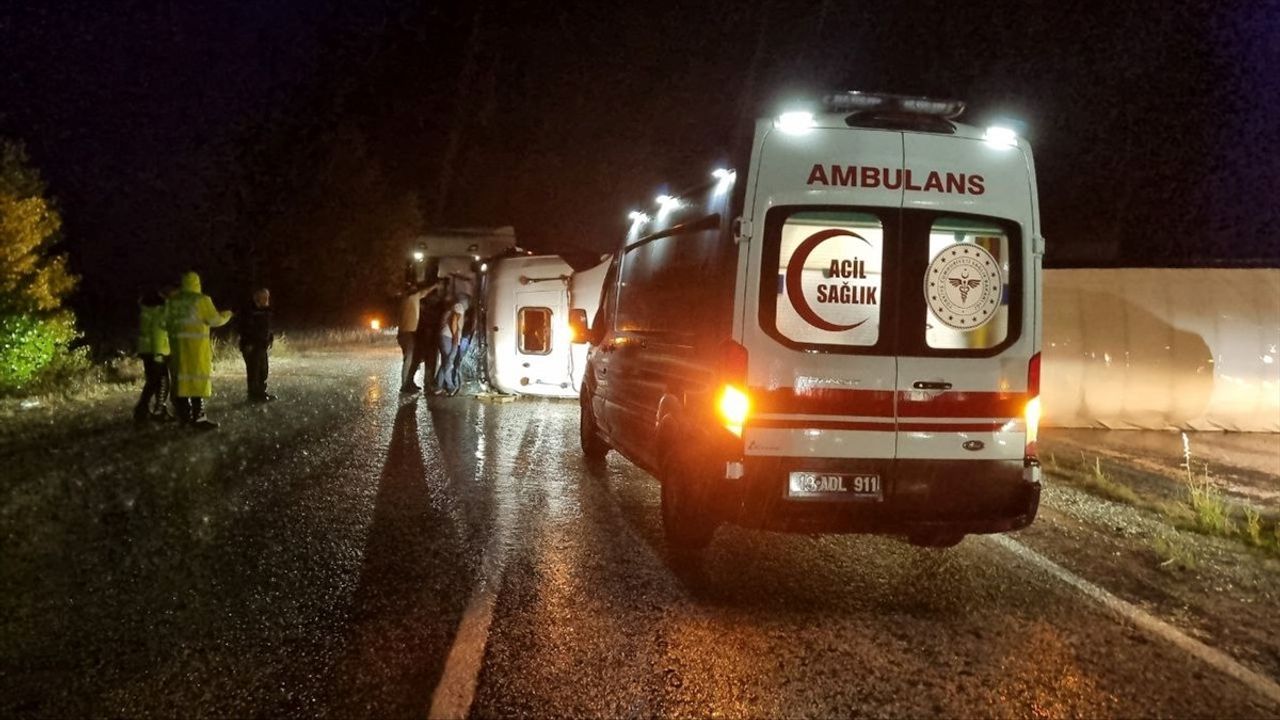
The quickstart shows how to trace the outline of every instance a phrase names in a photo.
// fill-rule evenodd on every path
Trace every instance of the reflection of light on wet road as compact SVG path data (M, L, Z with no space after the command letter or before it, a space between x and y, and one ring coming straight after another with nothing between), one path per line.
M470 712L483 659L508 550L512 541L517 486L514 477L520 447L512 438L520 435L514 432L499 432L496 446L492 452L484 453L484 438L490 431L487 420L492 407L483 403L478 405L472 431L476 438L477 458L475 479L479 480L482 473L493 475L492 491L495 513L493 530L482 556L479 575L445 662L445 667L430 699L428 717L435 719L466 717ZM537 427L529 427L525 432L537 432ZM466 442L466 438L455 438L456 442Z
M1085 675L1080 668L1077 655L1055 628L1044 622L1037 622L1030 626L1020 642L1013 644L1000 653L997 667L988 669L994 681L992 705L1006 709L1008 717L1028 716L1049 719L1110 715L1115 713L1115 698L1099 690L1092 678Z

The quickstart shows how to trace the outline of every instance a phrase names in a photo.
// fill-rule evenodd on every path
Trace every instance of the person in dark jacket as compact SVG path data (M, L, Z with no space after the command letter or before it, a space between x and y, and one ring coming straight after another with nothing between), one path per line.
M415 347L415 367L423 366L424 387L430 392L434 392L438 361L438 345L434 340L438 332L440 320L445 308L444 292L436 292L422 298L416 336L419 340Z
M268 352L273 345L274 337L271 328L270 294L268 289L260 288L253 293L252 303L241 316L239 345L246 368L248 398L250 402L265 402L277 400L276 396L267 392L266 386L269 369Z

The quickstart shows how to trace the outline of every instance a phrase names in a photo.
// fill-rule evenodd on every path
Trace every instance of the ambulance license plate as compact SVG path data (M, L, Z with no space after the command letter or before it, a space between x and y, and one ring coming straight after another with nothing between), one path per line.
M788 496L794 498L813 498L882 501L882 487L879 474L856 474L826 473L798 471L790 473L789 480Z

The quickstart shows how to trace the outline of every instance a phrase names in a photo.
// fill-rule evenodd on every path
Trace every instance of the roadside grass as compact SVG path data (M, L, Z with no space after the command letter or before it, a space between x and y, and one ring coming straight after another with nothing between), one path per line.
M395 336L385 331L374 331L368 328L347 326L339 328L312 328L276 331L270 353L275 358L293 357L311 352L345 349L374 345L395 345ZM238 335L233 333L214 337L214 355L215 363L228 360L241 361Z
M34 399L44 401L53 401L75 398L91 398L98 397L135 384L142 378L142 363L136 357L119 355L96 361L90 358L86 348L77 348L57 356L33 383L24 388L23 393L11 396L18 399Z
M17 412L26 407L76 400L91 400L139 388L143 375L142 363L136 356L119 351L102 358L92 358L88 347L79 347L61 354L43 371L38 379L17 392L0 397L0 421L10 412ZM275 358L295 357L306 353L378 344L395 344L394 336L374 332L366 328L343 328L277 332L271 354ZM243 367L236 334L215 332L211 338L214 369L233 372Z
M1046 470L1052 475L1092 495L1152 512L1176 529L1192 531L1204 535L1230 539L1272 555L1280 555L1280 517L1266 517L1257 509L1249 505L1232 502L1219 490L1207 465L1196 462L1191 452L1189 439L1183 434L1184 456L1177 474L1180 486L1176 500L1154 497L1123 482L1101 457L1090 458L1082 452L1077 462L1061 462L1054 454L1049 454ZM1186 546L1179 546L1171 537L1155 538L1152 546L1164 567L1194 568L1194 558Z
M1169 533L1159 535L1151 541L1151 548L1160 560L1159 567L1168 570L1188 571L1195 570L1199 564L1193 548L1179 538L1175 534Z
M273 358L294 357L308 353L371 345L395 343L393 336L365 328L347 327L343 328L321 328L276 332L270 353ZM213 352L215 368L221 363L232 362L241 363L238 335L215 336L213 340Z

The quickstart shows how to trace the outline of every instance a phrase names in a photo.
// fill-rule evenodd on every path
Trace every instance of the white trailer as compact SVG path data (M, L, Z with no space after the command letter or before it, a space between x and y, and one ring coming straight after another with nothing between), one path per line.
M550 397L577 398L585 363L586 345L572 343L568 321L569 309L583 308L592 317L596 311L608 262L578 273L558 255L504 257L495 263L490 273L486 298L490 380L495 389L505 393Z

